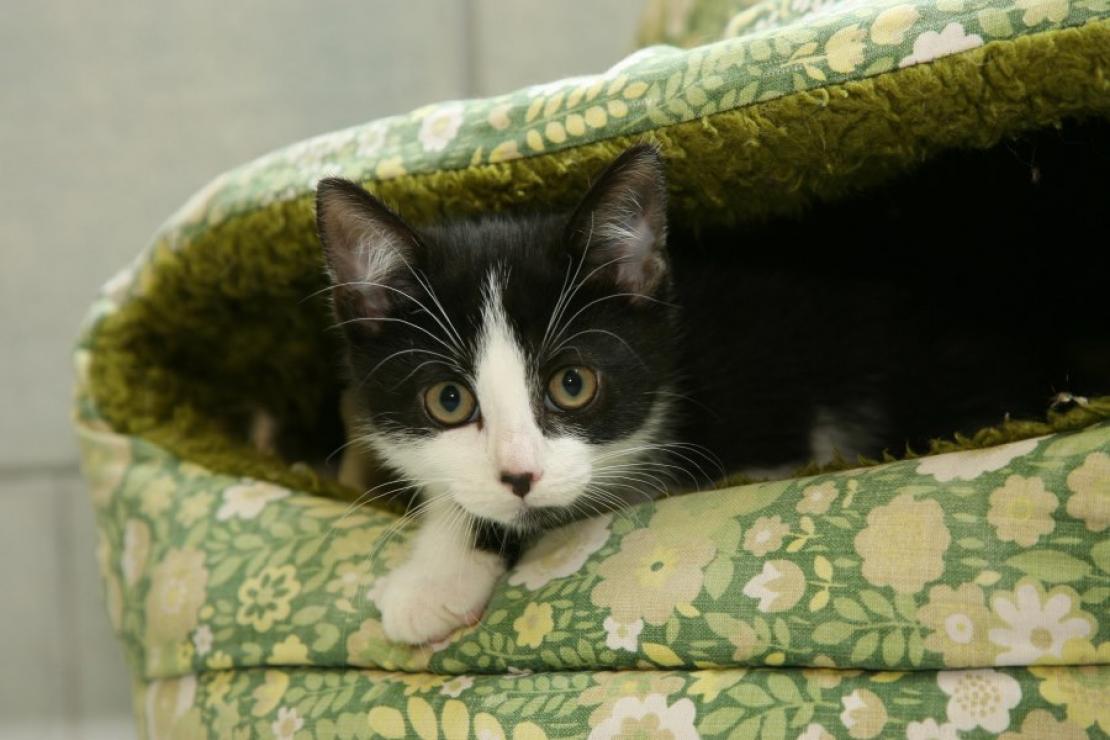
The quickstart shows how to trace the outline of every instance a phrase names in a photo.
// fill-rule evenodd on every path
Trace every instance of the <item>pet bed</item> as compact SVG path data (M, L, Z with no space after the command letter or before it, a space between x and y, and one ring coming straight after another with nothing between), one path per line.
M537 203L568 205L596 171L634 140L653 139L667 157L674 218L692 223L759 222L875 191L955 153L957 166L1023 135L1110 118L1110 6L1103 0L874 0L846 2L766 0L759 3L653 3L643 27L645 47L604 73L537 86L497 98L440 104L302 142L220 176L171 218L133 265L107 284L87 318L76 354L78 382L75 421L99 531L98 556L109 614L133 672L136 717L144 737L651 737L942 737L994 735L1065 738L1110 732L1110 541L1110 398L1080 399L1038 421L1010 421L934 446L932 454L668 499L550 532L503 578L481 622L440 644L413 648L385 641L374 602L379 577L402 558L409 529L392 510L348 506L353 495L304 465L259 451L245 440L246 421L258 407L272 411L294 442L328 438L337 404L336 350L323 297L320 256L313 230L313 184L325 174L357 179L415 220Z

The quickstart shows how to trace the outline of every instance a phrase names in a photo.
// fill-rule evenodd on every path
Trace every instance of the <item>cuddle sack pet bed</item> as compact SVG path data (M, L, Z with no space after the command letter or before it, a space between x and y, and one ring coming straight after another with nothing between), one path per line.
M390 510L348 507L353 495L301 465L254 450L242 432L254 408L269 408L296 443L328 438L337 404L336 348L322 289L319 247L313 233L313 189L318 177L337 174L358 180L415 220L537 203L567 206L600 167L641 137L657 141L667 158L676 223L758 223L875 192L947 160L967 169L968 182L1015 138L1071 123L1098 128L1110 115L1110 7L1105 0L866 0L838 5L772 0L756 4L653 5L644 28L646 47L603 74L542 85L497 98L441 104L303 142L220 176L172 217L134 264L107 285L88 318L78 350L76 422L100 534L98 553L111 621L127 649L140 732L147 737L612 737L616 736L849 737L1080 737L1110 732L1110 540L1110 398L1091 398L1039 421L1010 421L934 448L931 455L667 499L549 533L501 582L481 622L442 643L413 649L385 641L374 601L380 576L401 560L410 529ZM940 214L957 201L920 186ZM1098 290L1105 276L1079 275L1076 290ZM1104 179L1074 189L1102 193Z

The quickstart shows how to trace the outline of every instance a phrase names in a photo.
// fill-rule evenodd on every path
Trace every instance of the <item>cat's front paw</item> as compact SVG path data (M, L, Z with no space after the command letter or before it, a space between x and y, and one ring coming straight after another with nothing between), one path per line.
M489 561L475 564L460 575L454 563L442 566L442 570L430 569L425 565L410 561L389 574L380 602L383 630L390 640L414 645L442 640L458 628L473 624L479 620L491 595L494 585L505 568L498 557L491 556Z

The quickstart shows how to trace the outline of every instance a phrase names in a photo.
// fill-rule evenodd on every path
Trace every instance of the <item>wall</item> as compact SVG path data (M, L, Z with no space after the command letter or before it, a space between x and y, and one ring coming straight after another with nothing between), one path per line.
M144 245L161 221L213 175L265 152L310 135L417 107L434 100L499 93L527 84L605 69L630 50L640 3L629 0L577 0L555 3L532 0L342 1L242 0L236 3L39 0L6 5L0 35L0 349L0 651L0 737L125 737L131 734L126 669L103 612L93 553L92 517L77 470L76 449L69 427L70 345L97 287Z

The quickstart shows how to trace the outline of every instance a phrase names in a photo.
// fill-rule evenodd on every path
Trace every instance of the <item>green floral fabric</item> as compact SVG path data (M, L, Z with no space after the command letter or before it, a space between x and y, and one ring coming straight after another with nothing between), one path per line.
M925 729L1001 731L1026 725L1110 731L1104 700L1110 690L1110 624L1101 618L1110 595L1110 542L1096 535L1110 527L1110 422L1076 433L834 474L687 495L586 521L549 533L508 573L481 622L440 644L412 648L385 641L375 600L380 577L400 561L410 529L391 516L257 482L213 474L143 442L87 429L82 434L101 536L98 557L107 586L109 613L139 674L152 682L143 688L147 722L195 722L226 737L220 727L358 737L380 734L464 734L469 721L520 733L611 736L626 722L674 723L676 737L736 732L780 738L786 730L874 737L890 724L925 738ZM348 668L325 674L307 668Z
M832 474L690 494L578 523L544 536L500 582L481 622L436 645L412 648L385 641L375 600L384 575L403 558L411 526L390 514L203 467L138 436L120 435L97 406L89 375L102 322L142 296L158 266L158 250L150 250L107 286L89 315L77 355L76 424L100 535L98 553L109 615L133 667L139 728L146 737L565 737L670 736L791 737L1082 737L1110 733L1110 624L1105 618L1110 582L1110 421L1072 432ZM445 103L300 143L221 176L191 200L157 235L157 247L187 254L200 237L239 215L306 198L322 175L337 174L366 181L471 168L692 121L799 92L823 95L829 85L924 63L998 41L1102 23L1110 16L1107 0L940 0L822 3L815 0L656 4L649 38L698 48L647 47L601 75L550 83L488 100Z

